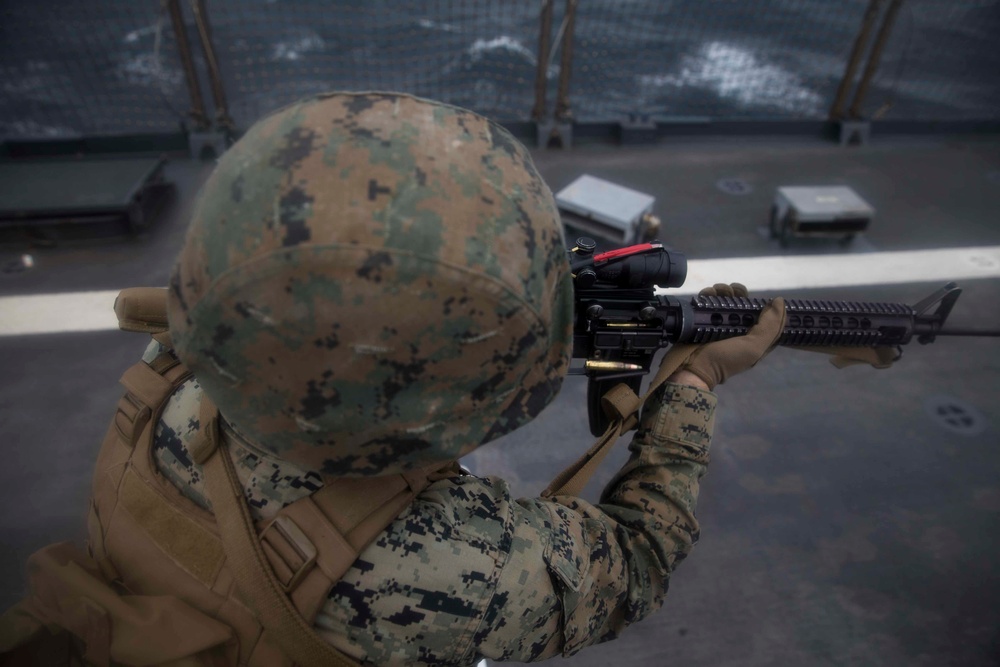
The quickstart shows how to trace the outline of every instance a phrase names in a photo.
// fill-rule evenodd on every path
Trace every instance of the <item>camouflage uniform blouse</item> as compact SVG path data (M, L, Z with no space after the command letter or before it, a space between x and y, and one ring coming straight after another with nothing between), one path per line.
M505 481L494 477L463 476L434 483L372 543L333 589L315 624L320 635L351 656L379 665L413 664L468 665L483 657L499 660L535 661L560 654L571 655L586 646L615 638L623 629L661 606L670 574L699 538L694 511L701 476L705 473L716 400L714 394L685 386L666 384L647 402L630 448L631 458L605 489L598 506L575 497L513 499ZM273 516L281 507L317 490L324 484L319 474L290 465L256 449L228 428L229 449L256 520ZM201 507L208 507L200 467L191 461L186 446L196 420L200 386L192 379L173 395L156 430L155 457L160 471Z

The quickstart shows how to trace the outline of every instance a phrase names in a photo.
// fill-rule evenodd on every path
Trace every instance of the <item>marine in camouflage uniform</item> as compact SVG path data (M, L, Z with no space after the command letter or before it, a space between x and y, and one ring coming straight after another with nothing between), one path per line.
M369 547L332 591L315 629L338 648L378 665L427 664L468 665L483 657L501 660L534 661L561 654L570 655L589 645L615 638L626 626L643 618L662 605L671 571L687 555L698 538L698 524L694 513L700 479L706 470L716 399L711 392L669 383L649 400L638 431L631 444L632 458L605 490L598 506L573 497L514 499L503 479L467 475L435 483ZM270 518L283 506L314 492L324 483L321 475L272 456L229 430L229 449L255 520ZM156 431L155 457L160 470L200 506L210 508L198 467L186 453L185 443L194 433L201 388L191 379L173 398Z
M189 452L203 389L219 407L227 453L234 463L254 519L272 518L282 507L344 477L381 475L457 458L532 419L558 392L571 352L572 287L558 213L526 150L502 128L468 111L403 95L363 93L320 96L291 106L258 123L222 159L200 197L170 290L169 313L175 352L196 375L174 394L155 431L154 460L161 473L199 506L211 508L200 469ZM662 605L671 573L699 538L694 506L709 457L716 397L703 388L667 382L648 400L630 447L632 456L594 505L575 497L514 499L503 479L465 475L436 481L373 542L331 591L314 629L343 652L373 664L469 664L480 658L530 661L573 652L612 638Z

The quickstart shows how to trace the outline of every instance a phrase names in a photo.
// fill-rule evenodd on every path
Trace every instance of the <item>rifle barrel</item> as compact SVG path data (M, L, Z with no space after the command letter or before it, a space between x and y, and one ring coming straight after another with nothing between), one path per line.
M947 329L938 331L933 334L936 336L958 336L981 337L1000 337L1000 330L986 330L964 329Z

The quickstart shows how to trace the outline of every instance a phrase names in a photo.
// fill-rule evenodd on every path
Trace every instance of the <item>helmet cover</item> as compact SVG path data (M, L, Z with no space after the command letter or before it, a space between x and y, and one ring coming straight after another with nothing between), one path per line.
M230 424L249 441L281 458L334 477L389 474L461 456L533 419L556 395L570 362L573 294L560 221L551 192L536 171L527 150L500 126L470 111L405 95L386 93L335 93L302 100L259 121L223 155L199 196L169 290L168 315L175 349Z

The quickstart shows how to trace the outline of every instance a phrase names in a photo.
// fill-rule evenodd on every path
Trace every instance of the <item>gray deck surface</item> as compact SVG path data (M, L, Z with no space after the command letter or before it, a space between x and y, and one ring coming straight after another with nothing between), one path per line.
M563 664L581 665L997 665L1000 656L1000 339L943 339L931 346L910 345L901 362L887 372L858 367L837 371L820 356L779 349L755 369L722 385L714 451L698 509L703 535L692 555L675 573L664 610L628 630L619 642L586 650ZM730 138L724 141L673 141L646 148L584 146L570 151L535 152L539 169L556 191L584 172L654 195L665 227L661 237L693 259L724 257L840 253L1000 244L1000 139L990 138L881 139L868 148L845 149L813 141ZM22 563L29 553L51 541L82 538L93 461L120 392L116 379L146 345L138 334L103 332L0 337L0 423L7 442L6 465L0 469L0 525L5 547L0 555L0 606L13 602L23 592ZM35 254L35 269L0 276L0 296L165 284L184 231L185 207L211 166L172 159L165 175L179 184L182 197L177 211L140 238L43 249L13 246L0 249L4 264L26 250ZM519 494L532 495L593 441L586 426L584 379L571 378L555 403L535 423L474 453L467 462L477 473L505 476ZM847 247L807 238L785 250L761 232L777 185L849 184L878 211L872 229ZM1000 328L1000 279L968 281L951 321L956 325ZM896 286L786 292L785 296L914 302L941 285L916 283ZM976 435L961 435L943 428L926 406L937 397L971 406L984 416L986 428ZM621 443L586 492L592 500L626 455ZM741 178L754 189L748 195L727 195L715 186L723 178Z

